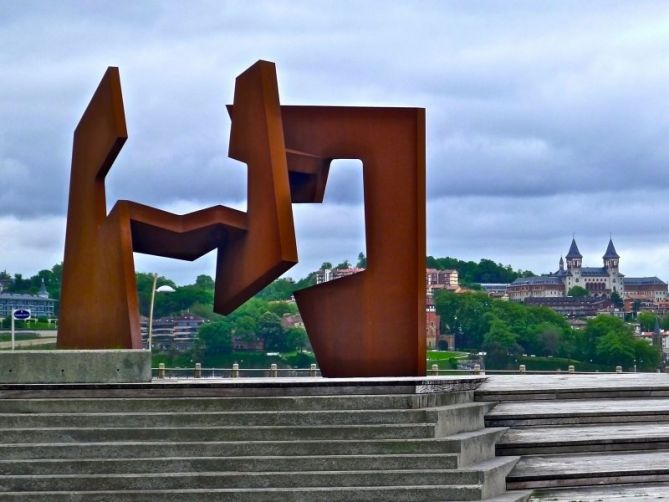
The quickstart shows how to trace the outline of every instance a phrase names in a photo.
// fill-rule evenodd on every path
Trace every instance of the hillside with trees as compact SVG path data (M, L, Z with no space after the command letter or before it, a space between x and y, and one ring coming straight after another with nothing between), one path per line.
M558 357L588 364L602 365L612 371L618 364L629 370L636 364L638 369L654 371L660 361L660 352L646 341L634 337L632 327L619 318L608 315L601 315L588 320L584 329L573 329L563 316L546 307L532 306L495 299L481 293L456 294L448 291L436 293L435 303L437 311L441 318L441 328L443 333L453 333L456 337L456 346L468 348L473 351L483 350L487 353L486 362L490 368L513 368L513 362L524 354L545 357ZM646 316L642 319L646 326L655 325L655 320ZM669 322L669 316L662 321Z
M452 257L438 258L427 256L426 263L427 268L433 268L441 270L448 269L453 269L458 271L459 278L461 286L470 287L483 283L510 283L521 277L530 277L536 275L530 271L519 269L515 270L509 265L502 265L491 260L483 258L477 263L473 261L463 261Z
M545 307L536 307L494 299L482 293L455 294L447 291L436 293L435 302L441 321L441 332L455 334L457 346L476 352L485 350L490 367L508 367L522 358L524 354L548 358L563 358L593 365L630 367L635 364L640 368L654 370L660 355L646 341L635 338L629 325L614 317L602 316L589 320L584 329L572 329L562 316ZM298 308L289 300L295 291L315 284L316 271L301 279L281 278L276 280L228 316L213 313L214 280L208 275L199 275L192 284L179 286L167 277L158 277L158 284L173 286L175 293L155 295L154 318L190 313L206 319L192 352L179 360L197 360L206 365L223 365L236 357L232 349L233 338L244 340L261 340L266 351L290 354L306 363L304 349L308 347L308 339L303 329L283 326L281 320L284 314L295 314ZM532 272L513 269L488 259L481 259L478 263L450 258L436 258L429 256L426 261L429 268L458 270L462 285L475 285L482 282L511 282L519 277L533 276ZM51 298L59 299L63 265L57 264L49 270L42 270L29 278L0 271L0 280L6 292L36 294L44 281ZM153 275L139 272L136 277L140 314L148 315ZM658 318L653 314L640 312L637 319L643 331L652 331L657 323L664 329L669 329L669 315ZM352 263L345 260L335 265L325 261L320 268L347 268ZM366 257L361 252L355 264L359 268L366 267ZM266 367L267 360L258 360L258 365ZM249 354L246 360L255 360Z

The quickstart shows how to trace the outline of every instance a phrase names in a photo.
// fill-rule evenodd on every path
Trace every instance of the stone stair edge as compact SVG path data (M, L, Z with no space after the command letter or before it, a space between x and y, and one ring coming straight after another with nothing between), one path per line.
M85 491L15 492L0 492L0 500L26 499L31 500L44 500L56 502L82 500L100 501L119 500L142 501L159 498L170 502L187 500L200 501L210 501L214 497L225 496L225 500L236 500L265 502L276 501L276 496L283 496L282 500L294 501L303 500L307 494L313 501L347 502L353 500L386 501L391 499L400 502L414 502L422 500L475 500L471 498L465 499L452 497L444 498L449 491L457 495L468 492L472 495L479 490L474 490L470 485L409 485L407 486L382 486L378 487L354 486L337 488L329 487L294 488L228 489L145 490L101 491L97 492ZM188 499L184 499L184 495L188 495Z

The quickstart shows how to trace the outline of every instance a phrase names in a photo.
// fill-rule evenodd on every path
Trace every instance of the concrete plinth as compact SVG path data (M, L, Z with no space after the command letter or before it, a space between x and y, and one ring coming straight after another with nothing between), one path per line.
M41 351L20 351L0 351L0 383L27 384L72 383L118 383L149 382L151 378L151 352L147 350L63 350Z

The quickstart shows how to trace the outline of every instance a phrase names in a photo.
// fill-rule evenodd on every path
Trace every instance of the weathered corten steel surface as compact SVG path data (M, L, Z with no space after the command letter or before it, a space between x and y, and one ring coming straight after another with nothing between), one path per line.
M106 216L104 179L127 137L118 68L108 69L75 131L58 342L58 348L141 348L138 306L132 251L179 259L192 260L218 248L215 309L227 314L298 261L297 257L275 71L273 63L259 62L237 78L235 94L236 114L231 133L230 155L249 164L248 203L247 214L220 205L185 215L177 215L129 201L119 201Z
M399 108L307 107L281 107L287 148L323 159L313 163L312 183L299 183L301 197L309 184L313 202L322 201L330 161L337 158L353 158L362 160L368 269L363 272L296 292L295 297L323 376L425 375L425 114L423 109Z
M108 70L75 132L58 347L75 348L141 347L132 251L190 260L218 248L215 311L227 314L297 262L291 203L322 203L331 161L342 157L362 160L368 267L364 272L297 292L295 296L323 375L328 377L425 375L425 110L417 108L392 108L280 106L274 64L261 60L237 78L234 104L228 108L232 121L229 156L249 164L247 213L220 206L181 216L127 201L120 201L107 217L104 196L104 178L127 137L118 73L113 67Z

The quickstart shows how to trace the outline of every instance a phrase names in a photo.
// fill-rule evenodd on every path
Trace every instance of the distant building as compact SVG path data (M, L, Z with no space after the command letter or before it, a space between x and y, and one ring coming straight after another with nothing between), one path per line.
M287 313L282 315L281 324L284 329L296 328L300 328L304 329L305 327L304 323L300 314L291 314Z
M507 294L511 300L523 301L529 298L552 298L565 296L565 287L562 278L554 276L539 276L535 277L518 278L507 289Z
M264 352L264 342L263 340L252 335L250 336L245 335L241 336L233 335L232 340L232 351L257 352Z
M444 270L429 268L426 271L426 286L429 294L433 291L443 289L454 291L459 288L459 275L457 270L449 269L442 269Z
M440 334L440 316L437 314L436 309L433 305L427 306L426 319L426 346L428 350L437 350Z
M610 307L611 303L609 299L604 297L566 297L528 297L523 300L526 305L537 306L546 306L567 317L572 318L590 317L594 316Z
M316 284L319 284L351 275L362 272L366 269L360 268L350 267L352 268L341 268L321 269L316 272Z
M586 289L590 297L608 297L614 292L618 293L623 299L630 298L655 302L659 302L668 299L668 284L655 277L633 278L626 278L619 270L620 259L611 238L602 258L603 262L603 267L582 267L582 257L574 238L566 256L566 269L564 259L560 257L558 270L551 274L535 277L517 279L508 287L507 291L510 299L522 302L528 298L549 298L566 297L570 289L576 286Z
M0 293L0 318L10 318L11 314L14 309L29 309L33 318L46 318L48 319L55 318L55 306L56 300L50 298L45 286L44 280L37 295L5 293Z
M480 285L483 291L487 293L488 295L493 297L502 298L507 296L507 291L510 284L508 283L481 283Z
M193 315L183 315L179 316L158 318L153 320L152 339L152 345L156 350L167 351L186 352L192 349L200 326L207 321L204 318ZM144 345L148 347L148 318L142 316L141 321L141 329Z
M624 278L625 297L632 300L641 300L650 301L654 303L665 303L668 299L668 284L656 277L639 277L637 278Z

